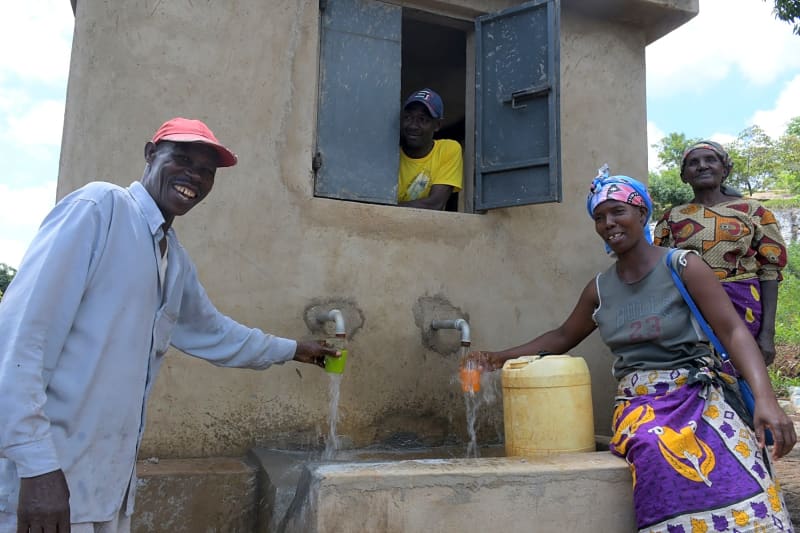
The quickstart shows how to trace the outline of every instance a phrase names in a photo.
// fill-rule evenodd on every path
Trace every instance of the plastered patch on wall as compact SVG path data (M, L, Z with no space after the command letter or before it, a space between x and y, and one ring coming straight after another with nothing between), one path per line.
M414 323L420 328L423 346L443 356L458 355L461 345L461 332L457 330L442 329L438 330L433 330L430 323L434 320L448 320L465 319L469 324L469 315L454 305L443 295L421 296L413 306Z
M345 329L348 339L352 340L360 329L362 328L365 320L363 312L352 299L340 298L332 298L328 299L314 299L306 306L303 316L305 322L312 334L328 337L335 336L335 326L333 321L319 321L318 317L327 313L333 309L337 309L341 311L344 321Z

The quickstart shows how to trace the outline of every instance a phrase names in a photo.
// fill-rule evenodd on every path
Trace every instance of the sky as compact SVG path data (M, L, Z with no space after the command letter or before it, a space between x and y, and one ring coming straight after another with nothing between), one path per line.
M757 124L775 139L784 133L787 120L800 115L800 36L794 35L790 24L776 20L772 14L772 0L700 0L700 14L686 24L648 46L646 51L647 71L647 123L648 147L672 131L728 143L747 127ZM54 203L74 19L69 0L38 0L25 2L5 2L0 29L0 135L0 160L4 161L4 173L0 178L0 262L17 268L42 219ZM656 169L658 163L655 150L649 150L650 169Z

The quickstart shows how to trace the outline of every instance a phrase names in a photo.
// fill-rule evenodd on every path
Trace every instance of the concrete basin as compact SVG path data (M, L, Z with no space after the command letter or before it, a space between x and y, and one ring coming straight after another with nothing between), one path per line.
M503 446L482 448L479 459L465 459L463 447L391 450L379 449L344 450L333 461L321 462L307 452L253 449L249 458L256 463L262 495L258 532L340 533L374 531L383 533L428 531L581 532L610 531L621 533L636 531L632 500L631 478L626 462L606 451L555 455L534 459L503 457Z

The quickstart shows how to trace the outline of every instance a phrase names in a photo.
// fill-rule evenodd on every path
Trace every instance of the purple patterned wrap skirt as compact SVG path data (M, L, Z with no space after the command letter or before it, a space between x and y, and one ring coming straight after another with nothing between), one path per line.
M763 450L758 448L754 432L748 427L725 400L721 379L734 380L729 376L704 367L692 369L636 371L626 376L619 381L614 413L611 451L628 462L633 478L634 505L639 531L671 533L716 532L794 532L777 480L773 479Z

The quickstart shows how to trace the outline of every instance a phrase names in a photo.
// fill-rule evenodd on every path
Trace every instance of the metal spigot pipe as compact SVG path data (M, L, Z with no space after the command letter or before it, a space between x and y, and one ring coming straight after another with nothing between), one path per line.
M335 325L335 334L338 336L342 336L346 335L346 332L343 314L339 309L331 309L330 311L322 312L317 315L317 321L323 323L329 321L334 321Z
M433 320L431 323L431 328L435 330L442 329L455 329L461 331L461 345L467 346L471 344L470 331L469 325L465 319L455 319L453 320Z

